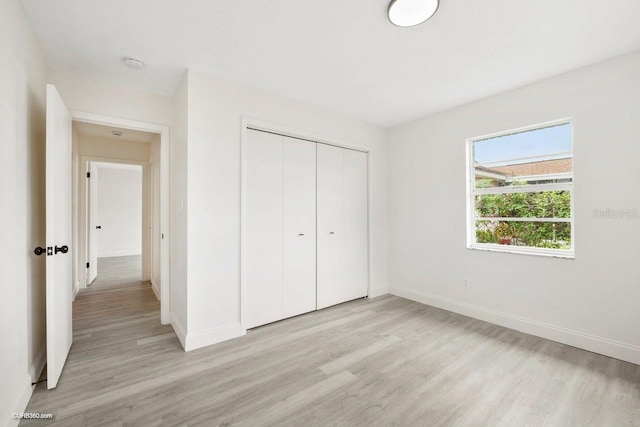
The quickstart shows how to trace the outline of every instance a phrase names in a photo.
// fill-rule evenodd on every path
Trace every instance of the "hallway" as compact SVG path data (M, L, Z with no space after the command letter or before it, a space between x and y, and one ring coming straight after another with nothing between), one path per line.
M140 255L127 256L109 257L98 258L97 272L97 276L93 283L85 291L103 290L110 288L116 288L136 286L144 286L145 282L141 282L142 260L141 254Z

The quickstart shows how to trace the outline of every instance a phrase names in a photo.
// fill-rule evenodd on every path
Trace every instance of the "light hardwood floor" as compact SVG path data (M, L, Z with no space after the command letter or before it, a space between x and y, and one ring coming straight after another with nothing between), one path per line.
M142 271L141 258L140 254L131 256L107 257L98 258L97 263L97 277L87 289L92 290L109 288L113 288L137 286L141 284Z
M298 426L640 426L640 367L392 296L358 300L249 331L247 336L184 354L170 326L159 325L159 304L147 282L132 286L81 291L74 305L74 343L57 389L48 392L44 384L39 384L26 411L54 413L54 420L23 421L23 425L106 426L187 425Z

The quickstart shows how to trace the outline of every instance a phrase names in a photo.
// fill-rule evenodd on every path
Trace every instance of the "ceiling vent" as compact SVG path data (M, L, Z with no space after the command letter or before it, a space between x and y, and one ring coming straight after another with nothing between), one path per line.
M131 69L138 70L142 70L145 66L144 62L135 58L131 57L124 57L122 61L123 61L124 65Z

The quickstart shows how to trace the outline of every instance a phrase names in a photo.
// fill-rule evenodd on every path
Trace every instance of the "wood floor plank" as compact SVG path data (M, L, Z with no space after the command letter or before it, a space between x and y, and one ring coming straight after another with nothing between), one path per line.
M393 296L358 300L250 330L246 336L184 354L171 327L160 325L159 304L148 282L140 282L139 258L109 260L99 265L99 277L90 288L81 291L74 303L74 342L57 389L48 391L44 383L37 386L26 411L55 414L53 420L22 420L22 425L97 426L183 425L228 426L232 425L345 426L640 426L640 367Z

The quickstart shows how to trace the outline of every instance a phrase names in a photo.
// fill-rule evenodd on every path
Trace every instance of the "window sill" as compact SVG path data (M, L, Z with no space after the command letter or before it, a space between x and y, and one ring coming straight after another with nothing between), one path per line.
M505 245L477 244L467 245L467 249L482 251L507 253L511 254L526 255L547 257L569 259L575 259L575 254L573 250L569 251L557 250L550 249L544 250L538 250L531 248Z

